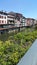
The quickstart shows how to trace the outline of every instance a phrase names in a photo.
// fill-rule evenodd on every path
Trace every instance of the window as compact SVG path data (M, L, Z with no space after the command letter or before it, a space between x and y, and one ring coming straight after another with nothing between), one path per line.
M3 16L0 16L0 18L3 18Z
M1 16L2 18L4 17L2 16Z
M1 15L0 17L1 19Z
M0 22L1 24L1 19Z
M5 22L6 24L6 21Z
M1 22L4 23L4 21Z
M6 15L4 18L6 19Z

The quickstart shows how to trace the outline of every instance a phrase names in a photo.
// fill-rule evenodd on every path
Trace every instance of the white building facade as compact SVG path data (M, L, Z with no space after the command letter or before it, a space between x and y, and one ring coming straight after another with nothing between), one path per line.
M7 15L1 14L0 15L0 24L7 24Z

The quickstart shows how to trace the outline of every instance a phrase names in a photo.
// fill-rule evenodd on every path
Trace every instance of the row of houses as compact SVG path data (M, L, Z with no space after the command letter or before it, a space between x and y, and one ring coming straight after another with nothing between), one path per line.
M16 26L31 26L37 24L37 20L32 18L27 18L22 15L23 14L17 13L13 13L15 14L14 17L14 22ZM14 12L12 12L8 13L14 15L12 13Z
M3 28L9 28L13 26L17 27L26 26L32 26L36 24L37 24L37 20L32 18L27 18L22 15L23 14L12 12L7 12L9 13L1 11L0 12L0 31L2 27Z

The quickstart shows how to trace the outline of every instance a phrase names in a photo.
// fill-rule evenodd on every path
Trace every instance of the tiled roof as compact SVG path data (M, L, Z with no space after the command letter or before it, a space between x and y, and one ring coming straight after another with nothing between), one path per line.
M31 18L27 18L27 20L36 20L32 18Z
M0 11L0 15L1 14L7 15L7 13L2 11Z
M10 15L16 16L16 13L15 13L11 11L12 12L7 13Z

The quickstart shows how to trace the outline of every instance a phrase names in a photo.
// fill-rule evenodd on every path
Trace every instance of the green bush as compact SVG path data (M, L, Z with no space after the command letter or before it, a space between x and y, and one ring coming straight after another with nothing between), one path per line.
M25 54L32 44L32 43L36 38L37 40L37 30L35 30L31 32L28 31L31 29L26 30L29 32L22 31L24 32L20 32L15 35L14 36L11 32L9 35L7 34L0 35L0 65L16 65L19 61L21 58L21 56L22 58L24 54Z

